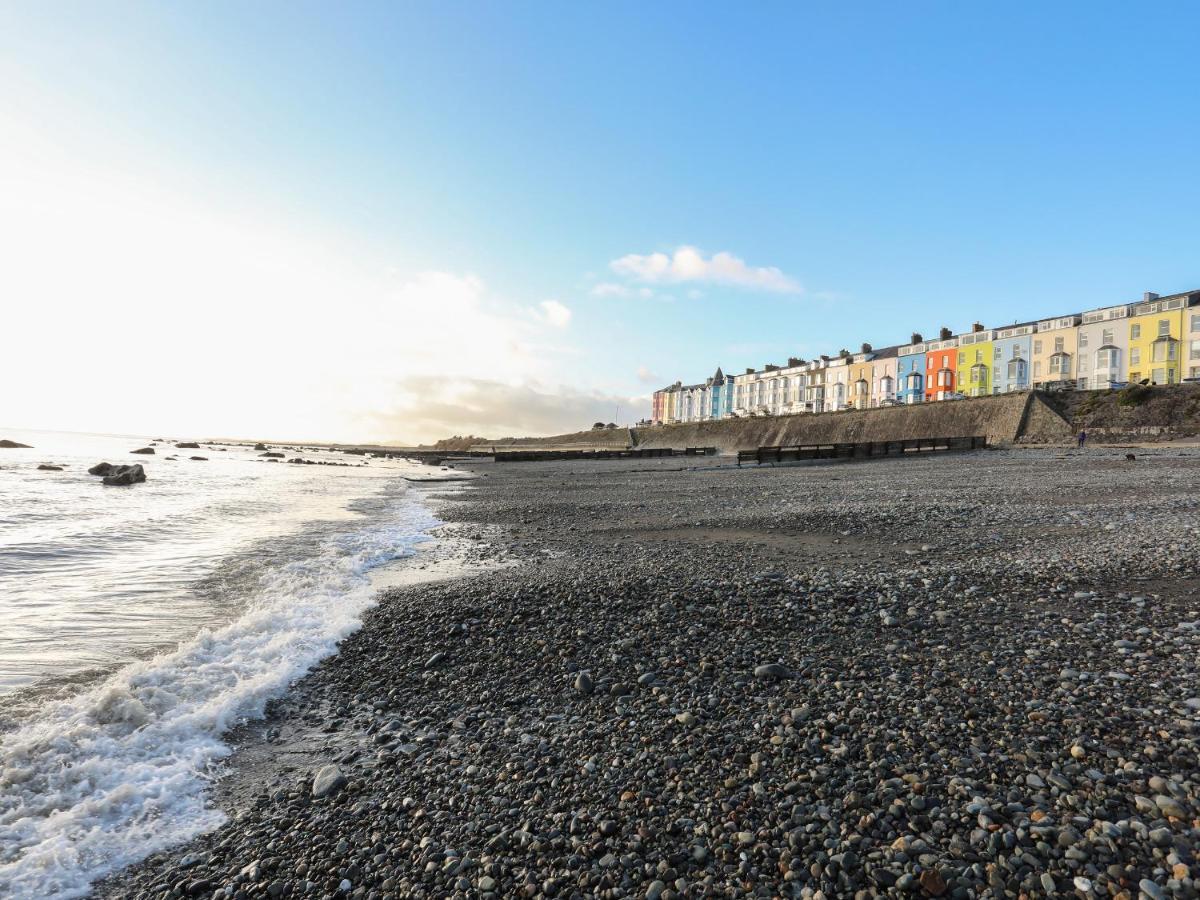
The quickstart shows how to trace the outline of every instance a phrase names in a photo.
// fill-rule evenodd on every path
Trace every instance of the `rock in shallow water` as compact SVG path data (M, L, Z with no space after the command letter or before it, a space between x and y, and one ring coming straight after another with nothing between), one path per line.
M127 466L111 466L102 479L102 484L113 486L128 486L146 481L146 475L141 463Z

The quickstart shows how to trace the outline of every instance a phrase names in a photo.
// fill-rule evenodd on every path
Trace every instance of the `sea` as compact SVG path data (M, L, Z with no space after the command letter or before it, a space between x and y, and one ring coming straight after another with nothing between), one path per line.
M269 462L254 445L200 441L200 449L179 449L162 438L0 430L0 437L30 445L32 449L0 449L0 898L69 898L86 896L95 880L221 824L224 815L209 802L209 789L231 751L223 737L233 725L263 715L265 705L335 649L373 602L377 574L412 561L439 521L406 478L422 467L405 461L360 457L332 450L283 450L286 456L347 466ZM133 486L106 486L86 470L100 461L144 465L148 480ZM130 454L154 443L155 455Z

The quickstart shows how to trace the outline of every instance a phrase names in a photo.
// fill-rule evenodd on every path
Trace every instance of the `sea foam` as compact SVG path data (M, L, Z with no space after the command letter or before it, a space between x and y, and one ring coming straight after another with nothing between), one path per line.
M337 642L355 629L374 596L366 573L385 562L411 554L438 521L418 501L405 496L382 523L322 541L316 553L263 572L241 615L227 626L201 633L175 651L124 667L92 689L69 700L55 702L0 740L0 896L19 898L70 898L84 896L96 879L220 825L224 815L207 803L205 790L230 750L221 737L237 721L262 716L266 702L283 694L290 683L336 649Z

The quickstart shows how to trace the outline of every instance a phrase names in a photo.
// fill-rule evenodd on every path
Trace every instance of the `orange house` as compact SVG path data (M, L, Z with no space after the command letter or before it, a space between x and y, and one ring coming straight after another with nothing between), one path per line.
M926 402L946 399L949 394L957 391L956 371L957 367L957 338L929 342L926 349L925 393Z

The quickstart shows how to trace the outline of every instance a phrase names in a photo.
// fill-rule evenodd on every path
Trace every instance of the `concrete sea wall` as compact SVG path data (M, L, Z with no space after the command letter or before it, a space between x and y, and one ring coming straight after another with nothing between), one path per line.
M1072 426L1046 402L1042 394L1016 393L990 397L875 409L773 417L746 418L602 431L589 431L543 438L508 439L488 445L476 445L476 449L578 449L715 447L724 454L765 446L900 440L916 438L986 436L991 444L1011 444L1022 438L1040 441L1063 441L1072 437Z
M635 429L636 447L673 447L714 446L726 453L763 446L898 440L927 437L959 437L986 436L992 444L1012 444L1024 433L1036 431L1044 440L1062 440L1070 436L1070 426L1036 394L1020 393L973 399L831 413L739 419L670 425Z

